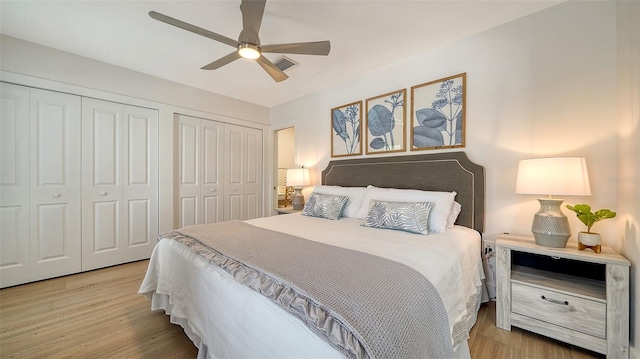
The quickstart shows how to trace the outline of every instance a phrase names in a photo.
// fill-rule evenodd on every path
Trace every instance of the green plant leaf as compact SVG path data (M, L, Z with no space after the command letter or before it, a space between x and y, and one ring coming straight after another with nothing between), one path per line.
M617 213L609 210L607 209L602 209L595 212L595 216L599 219L596 220L601 220L615 217Z
M595 212L591 212L591 206L584 204L576 204L575 206L567 205L566 204L566 208L576 213L577 217L581 222L587 226L587 231L591 233L591 227L597 222L604 219L613 218L616 216L616 212L611 211L608 209L602 209Z

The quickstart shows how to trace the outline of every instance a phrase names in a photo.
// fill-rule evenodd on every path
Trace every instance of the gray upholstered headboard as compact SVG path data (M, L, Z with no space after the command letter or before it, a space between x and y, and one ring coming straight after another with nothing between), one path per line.
M326 185L336 185L354 187L360 187L371 185L378 187L427 190L434 191L457 191L456 201L462 205L462 209L456 223L476 230L481 233L484 231L485 187L485 176L484 167L470 161L464 152L446 152L442 153L372 158L363 158L331 161L322 173L322 183Z

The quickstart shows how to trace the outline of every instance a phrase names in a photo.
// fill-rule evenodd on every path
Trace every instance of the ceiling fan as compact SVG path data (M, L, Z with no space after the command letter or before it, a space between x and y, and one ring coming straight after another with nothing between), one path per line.
M223 43L236 48L237 50L201 68L205 70L215 70L240 58L255 59L262 68L277 82L287 79L287 75L261 54L266 53L279 53L313 55L328 55L330 51L330 41L326 41L265 45L261 45L258 35L263 17L266 0L242 0L240 7L242 14L243 28L237 41L227 37L182 21L154 11L149 11L149 16L154 19Z

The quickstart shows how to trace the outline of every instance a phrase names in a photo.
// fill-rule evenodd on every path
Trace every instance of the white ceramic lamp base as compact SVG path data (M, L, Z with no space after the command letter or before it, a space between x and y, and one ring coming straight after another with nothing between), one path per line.
M564 200L560 199L538 199L541 206L540 210L535 214L531 229L536 243L543 246L559 248L564 248L571 234L569 223L567 218L561 211L560 206Z
M301 210L304 208L305 200L304 202L304 197L301 192L301 188L295 188L294 190L294 194L292 197L292 205L294 210Z

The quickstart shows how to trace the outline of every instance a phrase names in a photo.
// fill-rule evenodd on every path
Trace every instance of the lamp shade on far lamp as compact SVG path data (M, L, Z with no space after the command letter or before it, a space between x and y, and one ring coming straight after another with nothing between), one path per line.
M299 169L287 169L286 176L286 186L294 187L294 194L292 198L292 204L294 210L302 210L304 206L304 197L301 192L302 188L310 185L309 173L308 169L301 168Z
M568 220L561 210L560 206L564 200L553 198L553 195L591 195L589 179L585 159L580 157L559 157L555 158L544 158L523 160L519 162L516 187L516 193L525 194L547 195L549 198L539 198L540 210L535 214L531 229L536 243L541 245L560 248L565 247L571 233Z

